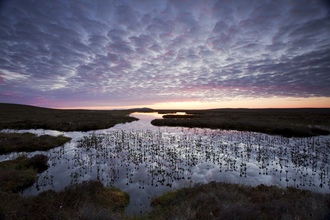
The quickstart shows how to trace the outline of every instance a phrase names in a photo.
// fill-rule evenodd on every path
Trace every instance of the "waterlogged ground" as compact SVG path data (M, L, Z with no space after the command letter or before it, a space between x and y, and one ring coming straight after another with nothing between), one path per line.
M29 132L54 135L63 134L74 139L65 145L46 152L49 157L50 168L45 172L41 174L36 184L24 192L25 195L36 194L43 190L52 189L59 190L72 183L98 178L105 186L113 185L130 194L131 202L127 209L127 213L136 214L151 208L149 206L152 197L160 195L170 190L192 185L198 182L220 181L231 183L240 183L255 186L260 184L277 185L281 187L292 186L317 192L330 193L329 163L330 143L330 136L322 136L310 138L287 138L251 132L225 131L221 130L155 127L150 124L151 119L161 118L161 115L136 113L131 115L141 119L135 122L117 125L110 129L100 130L93 132L64 132L36 130L28 130ZM11 154L0 157L1 161L14 158L17 154ZM42 152L35 152L28 155L33 155Z

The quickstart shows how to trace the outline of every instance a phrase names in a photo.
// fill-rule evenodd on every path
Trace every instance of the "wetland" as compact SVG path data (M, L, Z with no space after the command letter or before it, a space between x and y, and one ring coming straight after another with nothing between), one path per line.
M124 124L117 124L111 128L88 131L66 131L35 129L17 130L18 133L30 132L40 137L46 135L70 137L72 141L46 151L39 150L25 153L26 157L31 158L42 153L47 156L49 168L44 172L37 174L37 181L20 194L28 198L48 192L61 193L65 190L79 189L81 184L85 187L100 183L104 189L117 189L128 194L131 200L122 199L118 207L126 206L126 216L102 213L99 208L95 213L116 218L175 218L168 213L176 206L185 204L185 214L179 213L175 215L192 219L225 217L231 219L249 216L253 219L267 207L273 206L278 212L275 219L286 215L295 218L306 214L290 206L292 199L302 201L299 207L305 210L312 219L318 219L328 211L326 204L330 190L329 163L330 135L312 135L308 137L288 137L281 135L271 135L259 132L240 130L229 130L194 127L158 127L151 124L154 119L164 120L162 114L154 113L135 113L129 115L140 120ZM14 152L0 156L0 161L12 161L21 155ZM203 213L203 204L208 204L213 201L215 205ZM314 209L307 209L309 202L323 204ZM241 217L230 216L231 210L241 210ZM13 129L4 129L3 133L13 133ZM93 208L85 207L81 213ZM226 198L230 200L221 202L220 198ZM260 219L269 218L268 214ZM127 198L124 193L120 198ZM211 193L218 196L211 198ZM265 198L272 202L267 204ZM95 179L98 183L90 182ZM324 130L326 125L322 124Z

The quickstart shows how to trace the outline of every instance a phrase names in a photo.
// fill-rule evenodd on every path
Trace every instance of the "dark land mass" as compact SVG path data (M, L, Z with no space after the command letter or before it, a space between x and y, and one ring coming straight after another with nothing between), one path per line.
M297 109L223 109L201 110L156 110L161 114L165 114L162 119L154 119L151 123L156 126L169 126L192 127L234 130L259 132L274 135L281 135L287 137L307 137L321 135L329 135L330 121L330 109L328 108L319 109L307 108L299 108ZM175 115L174 112L186 112L187 115Z
M65 110L37 107L25 105L0 103L0 129L48 129L62 131L85 131L110 128L120 123L132 122L139 119L127 116L133 111L125 110Z

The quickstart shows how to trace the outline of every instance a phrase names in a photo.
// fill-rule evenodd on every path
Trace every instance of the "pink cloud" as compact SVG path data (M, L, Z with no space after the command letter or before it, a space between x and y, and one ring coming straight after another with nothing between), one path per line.
M17 98L16 97L22 98L23 96L9 93L0 93L2 95L4 95L13 97Z

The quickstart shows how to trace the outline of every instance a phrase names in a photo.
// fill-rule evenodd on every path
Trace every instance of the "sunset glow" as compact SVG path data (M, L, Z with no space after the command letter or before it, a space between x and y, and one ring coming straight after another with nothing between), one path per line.
M271 98L273 99L266 98L235 100L219 102L206 102L192 101L160 103L147 106L156 110L165 109L197 109L195 110L202 109L231 108L329 108L330 98L326 97L322 97L318 98ZM91 107L85 106L70 108L73 109L81 109L100 110L123 109L142 108L147 107L142 105L135 106L97 106ZM64 109L70 109L68 108L61 108Z

